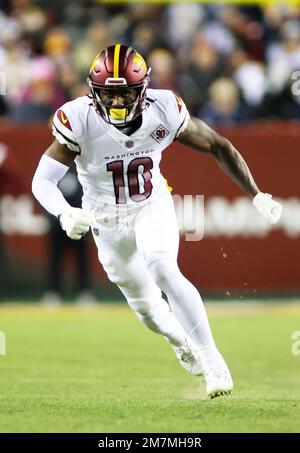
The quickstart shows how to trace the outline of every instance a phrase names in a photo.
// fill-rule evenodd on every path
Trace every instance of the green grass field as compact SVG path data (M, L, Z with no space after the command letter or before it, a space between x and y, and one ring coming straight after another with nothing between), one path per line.
M180 367L174 353L164 339L143 327L125 305L105 305L90 309L66 307L51 310L32 306L0 306L0 329L6 333L7 355L0 358L0 432L232 432L298 432L300 427L300 357L291 353L291 334L300 329L300 305L286 303L261 305L244 302L233 304L207 304L212 327L218 344L231 369L235 383L234 394L230 396L209 400L205 394L202 379L193 377Z

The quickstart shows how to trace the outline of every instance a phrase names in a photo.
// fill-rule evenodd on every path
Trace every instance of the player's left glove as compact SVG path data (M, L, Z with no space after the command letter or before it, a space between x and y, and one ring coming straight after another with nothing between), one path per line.
M259 192L253 199L253 203L256 208L269 222L273 224L277 223L281 215L283 208L281 204L273 200L272 199L272 195L265 193Z

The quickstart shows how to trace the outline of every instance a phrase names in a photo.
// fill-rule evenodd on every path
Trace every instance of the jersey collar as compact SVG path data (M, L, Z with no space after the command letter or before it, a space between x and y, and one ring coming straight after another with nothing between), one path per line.
M151 113L149 108L144 110L141 114L143 120L141 126L132 134L128 136L111 124L107 123L106 121L101 118L100 119L104 124L108 134L116 141L122 145L127 149L127 142L133 142L133 147L137 143L139 143L146 138L148 132L152 117Z

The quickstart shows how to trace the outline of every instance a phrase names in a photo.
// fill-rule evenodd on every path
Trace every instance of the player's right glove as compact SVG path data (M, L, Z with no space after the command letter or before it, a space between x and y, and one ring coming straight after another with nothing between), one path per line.
M67 236L74 240L78 240L82 238L88 231L90 226L94 221L93 216L89 213L80 208L68 207L58 216L62 229L66 232Z
M272 199L272 195L265 193L259 192L253 199L253 203L256 208L269 222L273 224L277 223L281 215L283 208L281 204L273 200Z

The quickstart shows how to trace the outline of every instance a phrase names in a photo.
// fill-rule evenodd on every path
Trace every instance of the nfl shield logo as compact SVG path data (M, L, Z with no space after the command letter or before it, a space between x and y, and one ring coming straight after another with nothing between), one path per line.
M130 149L131 148L134 146L134 142L131 140L129 140L125 142L125 146Z

